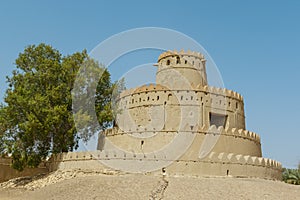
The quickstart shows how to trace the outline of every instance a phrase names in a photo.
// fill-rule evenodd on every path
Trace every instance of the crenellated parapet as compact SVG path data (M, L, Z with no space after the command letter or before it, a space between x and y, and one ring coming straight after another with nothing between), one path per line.
M205 161L210 161L214 162L227 163L237 164L246 165L258 166L272 168L279 170L281 170L282 166L283 165L279 162L268 158L258 157L254 156L237 154L225 152L218 153L214 152L211 152L205 159Z
M171 90L164 86L157 84L151 84L147 85L144 85L140 87L134 88L129 89L124 91L120 94L120 99L125 97L128 96L132 96L138 94L144 93L148 92L150 96L151 92L156 93L160 92L164 93L169 92L173 92L175 93L179 91L184 92L194 92L196 93L201 92L205 94L212 94L219 95L234 99L241 101L243 101L243 99L242 95L234 91L226 89L227 88L219 88L211 86L205 85L207 86L198 85L195 87L191 87L191 89L189 90Z
M65 162L69 161L90 160L103 160L124 159L134 159L157 160L171 160L166 155L159 153L152 153L140 155L140 152L129 152L111 151L106 151L81 152L73 152L63 153L57 154L52 156L52 162ZM281 170L282 164L278 161L267 158L245 155L231 153L225 152L217 153L212 151L208 156L203 159L198 159L197 162L208 162L228 164L230 163L233 164L248 165L266 167ZM184 159L173 160L176 161L189 161Z
M229 129L229 128L224 129L221 125L218 129L215 125L209 126L205 126L205 125L201 127L195 126L192 127L187 124L187 125L183 126L183 129L170 131L172 130L146 130L142 128L141 129L129 130L124 131L116 127L115 128L107 129L102 132L105 136L110 137L127 134L129 135L134 134L139 134L147 132L156 134L159 133L163 134L172 133L176 134L176 133L180 132L198 134L207 135L205 134L218 135L227 136L235 138L240 138L252 141L258 144L260 144L260 136L257 134L253 132L246 130L234 128Z
M271 159L260 157L223 152L219 153L213 152L203 159L198 159L192 160L181 158L175 160L171 160L164 153L156 153L142 154L138 152L127 152L103 150L104 151L82 152L70 152L53 155L51 159L53 165L52 170L77 169L85 170L89 169L98 170L108 170L110 169L106 164L127 160L127 162L138 162L142 159L145 164L154 165L159 162L167 162L172 161L172 164L165 168L169 176L170 175L174 175L207 176L221 176L244 177L254 177L281 180L281 175L282 167L281 163ZM150 172L156 174L161 174L160 169L159 171Z
M167 58L165 57L176 56L188 56L197 58L201 60L205 60L204 55L198 52L195 52L190 50L186 51L182 50L178 51L176 50L170 51L171 50L167 51L161 54L160 55L158 59L158 63L161 59Z

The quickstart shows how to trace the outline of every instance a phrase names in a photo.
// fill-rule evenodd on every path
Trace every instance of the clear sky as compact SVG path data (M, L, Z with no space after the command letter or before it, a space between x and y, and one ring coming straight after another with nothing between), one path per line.
M263 156L281 161L285 167L296 167L300 159L300 133L299 129L300 117L298 113L300 109L300 1L173 1L60 1L56 0L46 1L0 1L0 98L2 102L6 87L5 76L10 75L14 67L14 61L27 45L43 43L50 44L66 55L85 49L90 51L99 43L114 34L134 28L143 27L162 27L177 30L193 38L207 50L219 68L226 88L234 90L244 95L247 129L256 132L261 135ZM136 56L145 56L145 58L131 58L144 62L155 62L157 58L142 54L136 54ZM112 75L117 72L111 71Z

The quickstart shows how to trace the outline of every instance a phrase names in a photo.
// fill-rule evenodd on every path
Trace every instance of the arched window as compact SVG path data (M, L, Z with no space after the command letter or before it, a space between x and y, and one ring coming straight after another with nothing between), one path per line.
M168 99L169 101L172 96L172 94L168 94Z

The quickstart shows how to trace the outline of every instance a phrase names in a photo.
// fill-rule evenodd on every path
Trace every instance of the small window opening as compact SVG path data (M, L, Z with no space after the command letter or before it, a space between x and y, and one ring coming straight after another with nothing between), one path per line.
M187 60L185 60L185 64L187 64Z
M167 61L166 65L170 65L170 60L167 60Z
M166 174L166 170L164 166L162 169L162 173L164 177Z
M157 100L159 100L159 96L157 96Z
M134 103L134 99L132 99L132 105Z
M193 96L191 96L191 100L193 100Z
M150 99L149 95L147 98L148 102Z
M167 100L171 100L170 99L172 96L172 94L168 94L168 96Z
M213 113L211 113L209 114L210 126L215 125L216 127L220 127L221 126L225 128L227 120L227 117L229 116L225 115Z
M181 96L181 100L183 100L183 96Z
M228 169L226 173L228 177L229 174L229 170Z
M238 102L236 102L236 109L238 109Z
M179 56L176 57L177 61L176 59L176 64L180 64L180 60Z

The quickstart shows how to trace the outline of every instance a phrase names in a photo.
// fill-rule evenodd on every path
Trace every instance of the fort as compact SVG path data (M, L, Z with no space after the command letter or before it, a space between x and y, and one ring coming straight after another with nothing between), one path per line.
M161 174L171 176L183 175L188 176L220 176L243 177L253 177L277 180L281 180L281 164L277 161L262 157L260 136L253 132L246 130L244 103L243 97L239 93L223 88L216 88L208 85L206 70L206 60L201 53L189 51L167 51L160 55L157 62L156 84L151 84L123 91L117 99L118 111L115 126L100 133L98 141L98 146L95 151L77 152L72 152L55 155L48 161L47 166L48 171L69 169L110 170L145 173L150 174Z
M129 161L134 161L131 167L143 162L143 172L158 174L163 173L169 175L214 176L252 177L281 180L281 164L277 161L262 157L260 135L246 130L245 123L244 102L242 96L236 92L222 88L216 88L208 85L206 70L206 60L201 53L189 51L167 51L160 55L157 62L156 84L152 84L126 90L121 93L117 102L120 110L116 118L116 126L101 133L99 139L97 151L92 152L70 153L59 155L53 158L53 169L64 169L82 167L105 169L106 165L98 164L100 159L109 165L117 161L119 165L130 165ZM176 143L172 150L173 154L164 148L178 138L182 140ZM158 162L166 163L165 167L159 168ZM189 140L192 137L185 147L185 139ZM119 148L109 148L113 145ZM154 168L147 168L148 164ZM131 168L125 168L130 172Z

